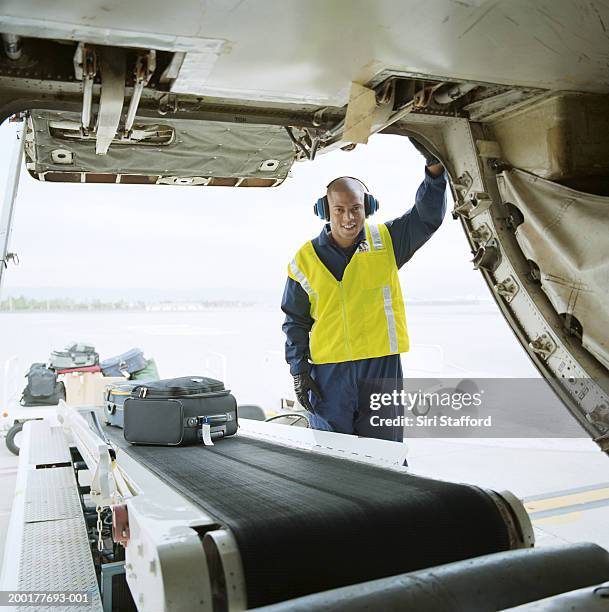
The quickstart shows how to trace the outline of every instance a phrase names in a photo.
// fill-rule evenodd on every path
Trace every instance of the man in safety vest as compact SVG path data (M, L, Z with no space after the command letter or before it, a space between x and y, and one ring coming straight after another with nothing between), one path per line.
M288 266L288 277L282 300L282 309L286 316L283 329L286 335L286 359L289 364L298 401L310 414L311 427L317 429L397 441L403 440L403 424L397 424L404 408L397 401L371 403L371 394L400 390L403 378L400 353L408 351L409 345L404 306L398 271L441 225L446 209L444 168L421 144L412 142L426 158L425 178L417 190L414 207L395 220L377 224L365 220L378 209L378 202L361 181L352 177L339 177L328 185L326 195L318 200L314 208L317 215L327 222L319 236L303 245Z

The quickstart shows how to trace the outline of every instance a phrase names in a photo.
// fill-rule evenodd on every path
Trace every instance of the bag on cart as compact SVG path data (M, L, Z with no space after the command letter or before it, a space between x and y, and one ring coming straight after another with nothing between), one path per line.
M104 360L100 364L104 376L123 376L128 378L133 373L146 368L147 362L141 349L137 348L132 348L124 353Z
M134 387L124 404L124 437L129 443L170 446L177 446L201 443L209 445L212 441L236 434L238 425L236 400L222 382L211 378L192 376L141 383Z
M146 359L146 366L142 369L131 373L130 380L148 381L151 380L159 380L159 375L155 360L153 359Z
M94 347L92 346L80 343L75 343L65 347L64 351L52 351L50 359L50 367L56 370L61 370L86 367L94 366L99 363L99 356Z
M51 369L47 368L45 364L41 363L35 363L31 365L26 376L28 380L27 384L22 394L20 402L22 406L40 406L57 405L60 399L65 400L66 397L64 383L57 381L57 374Z

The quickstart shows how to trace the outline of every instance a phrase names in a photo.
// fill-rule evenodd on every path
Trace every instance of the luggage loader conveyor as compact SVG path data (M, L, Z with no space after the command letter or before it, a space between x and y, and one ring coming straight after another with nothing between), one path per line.
M6 540L0 590L35 593L64 591L73 593L73 601L84 604L65 607L72 612L101 612L102 605L86 527L80 502L78 487L73 468L68 438L61 427L52 418L47 420L31 420L24 423L15 493ZM17 610L58 610L62 608L56 604L49 609L38 604L34 607L21 607Z
M57 414L65 429L38 422L26 424L26 442L34 429L43 427L73 438L62 442L68 459L68 447L87 464L90 477L90 500L99 507L114 506L115 540L125 543L125 578L138 610L242 610L284 602L289 609L290 599L326 591L365 588L366 580L400 580L400 574L442 565L447 568L469 560L470 565L502 555L537 553L533 550L510 551L533 545L533 530L523 507L511 494L413 476L402 465L405 446L392 443L243 420L237 437L222 440L213 447L138 447L126 444L119 429L100 426L91 409L76 409L61 405ZM549 584L537 579L536 598L557 594L563 586L578 588L609 579L609 554L595 546L577 551L597 563L595 572L571 570L570 580L556 580L556 571ZM69 575L69 566L50 552L46 562ZM511 604L531 601L514 586ZM43 574L47 570L41 561L33 574ZM110 598L104 598L104 610L112 610ZM4 579L3 588L13 588L15 571L12 584Z

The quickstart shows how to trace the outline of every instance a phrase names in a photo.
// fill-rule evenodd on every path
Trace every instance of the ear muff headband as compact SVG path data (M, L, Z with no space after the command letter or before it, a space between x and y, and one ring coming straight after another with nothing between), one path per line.
M336 181L343 178L351 178L359 182L364 187L364 208L366 218L375 213L379 207L379 203L377 199L368 192L368 189L364 182L355 177L346 176L334 178L327 186L326 190ZM325 195L318 199L314 206L314 212L316 216L325 221L330 221L329 206L327 195Z

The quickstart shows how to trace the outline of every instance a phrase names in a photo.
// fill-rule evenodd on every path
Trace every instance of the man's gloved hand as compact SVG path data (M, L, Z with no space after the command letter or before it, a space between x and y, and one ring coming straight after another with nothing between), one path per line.
M311 391L318 400L322 401L322 396L316 382L311 377L309 373L294 374L294 390L299 403L310 413L315 413L310 402L308 392Z
M415 139L411 137L408 137L412 144L417 150L425 159L426 166L436 165L441 163L427 148Z

